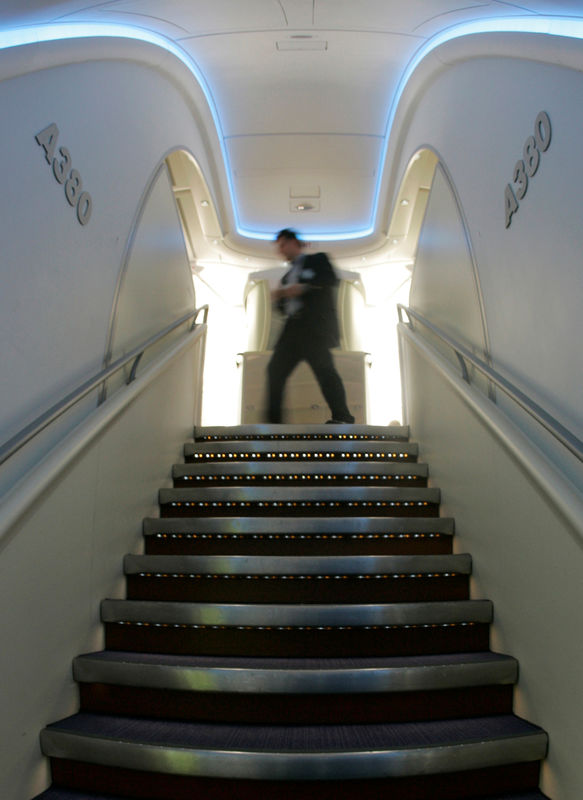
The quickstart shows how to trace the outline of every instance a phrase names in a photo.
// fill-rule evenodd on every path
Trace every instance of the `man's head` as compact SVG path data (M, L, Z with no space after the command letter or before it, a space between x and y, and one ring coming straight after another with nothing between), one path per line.
M299 240L295 231L288 228L284 228L276 235L276 248L280 255L288 261L293 261L301 252L303 245Z

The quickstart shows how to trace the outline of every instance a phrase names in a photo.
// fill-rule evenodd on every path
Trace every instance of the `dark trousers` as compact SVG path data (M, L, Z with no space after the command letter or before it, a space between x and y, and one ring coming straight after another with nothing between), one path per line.
M352 417L346 403L345 390L341 379L335 367L330 350L324 338L306 330L299 319L289 318L286 323L279 339L276 344L267 369L268 375L268 420L272 423L280 423L282 415L281 408L286 380L299 362L305 360L310 365L326 401L330 408L333 420L351 421Z

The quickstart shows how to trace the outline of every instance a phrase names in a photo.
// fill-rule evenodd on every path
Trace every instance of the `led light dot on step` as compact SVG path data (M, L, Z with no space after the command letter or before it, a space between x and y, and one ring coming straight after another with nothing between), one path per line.
M273 630L282 631L346 631L359 630L374 631L385 630L424 629L467 627L474 627L477 623L471 621L447 623L430 623L390 625L346 626L341 625L329 626L300 626L277 626L261 625L255 626L249 625L243 626L211 625L188 623L156 623L144 621L132 621L120 620L115 624L120 625L147 628L155 627L180 629L226 631L230 629L250 631L269 631Z

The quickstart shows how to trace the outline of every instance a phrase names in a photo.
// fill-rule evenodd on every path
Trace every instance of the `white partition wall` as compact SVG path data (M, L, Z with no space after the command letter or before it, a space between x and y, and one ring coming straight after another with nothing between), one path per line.
M582 164L579 155L583 89L583 49L535 36L510 35L489 37L484 35L443 46L438 60L421 68L406 91L386 164L396 196L398 180L416 154L428 149L436 153L437 165L418 245L409 301L411 307L481 357L579 437L582 433L580 319L583 297L580 263L580 193ZM514 654L522 663L516 710L550 732L550 753L543 769L543 790L555 799L578 800L583 788L579 730L582 713L579 668L582 661L583 549L581 514L582 465L498 390L494 404L483 387L470 388L461 380L457 359L419 324L413 334L403 324L400 334L406 420L432 469L432 482L443 490L443 514L455 516L457 548L474 556L473 596L494 600L493 648Z
M186 69L170 59L153 58L150 46L141 43L91 40L40 44L0 52L0 101L4 123L0 132L0 164L4 185L0 197L1 273L0 312L2 391L0 442L5 442L36 417L113 361L194 309L192 274L165 159L175 150L185 150L204 174L216 174L201 123L210 113L197 86L184 93ZM78 700L71 674L72 657L103 644L98 605L104 597L123 594L122 559L125 552L139 550L142 517L156 513L158 488L170 484L170 469L200 418L205 325L189 336L187 322L144 355L131 387L124 387L131 365L109 382L106 402L98 406L98 389L0 467L0 558L1 704L0 795L7 800L24 800L43 790L49 784L48 765L40 752L38 737L42 726L76 710Z
M206 174L213 173L208 142L201 133L201 120L210 115L201 92L197 110L182 89L186 80L192 95L192 78L183 66L169 59L155 68L146 64L157 49L143 43L91 39L34 45L0 51L0 104L5 121L0 132L0 163L4 189L0 198L1 269L0 332L3 341L0 369L11 378L3 383L0 417L0 440L6 438L103 366L109 347L128 346L143 334L150 335L193 302L192 280L178 217L170 189L154 179L168 154L181 147L192 154ZM81 225L75 205L82 191L91 197L91 215ZM75 181L59 180L75 168ZM131 292L124 292L124 284L131 283Z
M439 160L434 193L429 202L413 279L412 304L470 345L486 346L493 365L505 371L579 436L583 430L583 414L579 397L583 355L578 343L578 320L583 302L583 283L580 278L580 179L583 166L578 152L583 110L576 98L583 97L583 50L567 42L549 43L544 36L509 34L505 36L477 36L443 47L441 63L414 80L404 98L403 125L396 130L386 170L398 180L415 154L426 147L436 152ZM549 142L538 147L538 167L507 228L505 212L505 191L509 184L515 196L525 187L514 179L514 170L534 132L540 112L547 113L551 128ZM451 248L453 240L464 247Z
M578 800L583 779L580 755L580 722L583 715L580 668L583 659L583 606L581 601L583 566L583 499L573 486L481 392L464 384L451 365L420 338L401 330L402 371L408 399L408 418L415 438L421 442L420 458L431 465L431 482L442 491L441 515L455 517L457 552L470 552L473 560L472 597L492 599L494 606L491 648L515 656L520 662L520 677L515 697L515 712L546 729L550 738L549 756L543 767L543 788L550 798Z
M122 571L123 555L140 551L142 517L156 515L158 488L171 485L171 464L181 459L183 442L192 437L192 427L200 411L200 368L204 347L204 334L169 360L153 362L129 389L120 391L59 444L0 504L0 634L3 644L0 656L2 714L0 724L0 795L7 800L21 800L35 796L49 784L48 762L41 755L38 738L42 727L77 710L78 692L71 675L72 660L77 654L104 647L98 607L104 597L122 597L125 590ZM14 508L24 507L9 527L5 524Z

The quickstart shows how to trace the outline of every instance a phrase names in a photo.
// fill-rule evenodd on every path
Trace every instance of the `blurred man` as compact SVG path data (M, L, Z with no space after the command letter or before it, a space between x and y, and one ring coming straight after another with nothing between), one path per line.
M281 406L286 380L299 362L305 359L312 369L332 415L331 423L353 423L354 419L347 406L344 385L334 365L330 349L339 345L339 329L332 290L339 282L333 268L325 253L308 255L303 252L303 244L292 229L283 229L277 234L276 245L278 253L292 264L282 279L280 286L272 292L272 299L287 318L268 366L268 410L269 422L281 423Z

